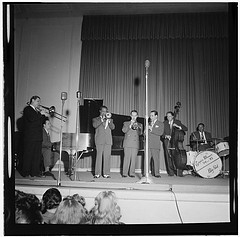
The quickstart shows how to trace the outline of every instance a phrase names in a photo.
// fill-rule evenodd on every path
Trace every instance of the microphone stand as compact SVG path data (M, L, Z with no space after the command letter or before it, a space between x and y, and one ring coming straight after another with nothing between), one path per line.
M64 105L66 98L61 98L62 102L61 118L61 122L60 137L60 154L58 168L58 174L57 185L60 186L61 186L61 166L62 150L62 136L63 120L63 111Z
M79 146L79 140L80 126L79 111L81 96L81 92L77 91L77 107L76 124L76 149L75 153L74 170L74 179L76 182L77 176L76 170L77 168L77 164L78 156L77 158Z
M145 184L149 184L153 183L153 181L149 176L149 164L148 160L149 146L149 139L148 120L148 69L150 65L150 63L147 59L145 62L146 74L145 74L146 92L146 100L145 123L145 129L146 133L145 146L145 153L144 151L145 157L145 168L146 166L145 172L146 172L144 177L143 177L136 183Z

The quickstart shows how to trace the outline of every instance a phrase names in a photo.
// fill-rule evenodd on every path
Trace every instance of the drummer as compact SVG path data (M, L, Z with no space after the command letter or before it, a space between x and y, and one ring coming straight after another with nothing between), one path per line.
M203 123L199 123L195 132L191 133L190 138L190 146L192 149L192 151L203 151L211 149L212 145L213 145L212 140L212 136L210 132L207 132L204 130L205 126Z

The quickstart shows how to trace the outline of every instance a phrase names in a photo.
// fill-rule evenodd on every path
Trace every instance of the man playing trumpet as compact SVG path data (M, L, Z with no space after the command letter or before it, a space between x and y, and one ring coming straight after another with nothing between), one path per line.
M142 133L142 124L137 122L138 113L136 110L132 110L130 114L131 117L131 121L128 121L124 122L122 130L125 134L124 141L123 140L124 154L123 171L122 175L123 177L127 177L128 171L129 170L129 175L131 177L135 177L135 162L139 148L139 137ZM130 170L129 168L129 164L130 166Z
M110 178L110 160L111 154L112 138L111 129L112 131L115 127L114 122L113 124L113 119L111 119L111 113L108 113L108 109L105 105L100 108L100 116L95 118L93 118L92 122L95 129L95 142L97 154L96 158L95 169L95 173L94 178L99 178L101 175L102 171L102 167L103 167L103 177L106 178ZM102 166L102 161L103 161L103 165Z

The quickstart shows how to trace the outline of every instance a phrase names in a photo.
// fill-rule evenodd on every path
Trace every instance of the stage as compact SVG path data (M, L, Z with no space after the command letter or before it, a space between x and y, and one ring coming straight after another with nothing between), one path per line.
M89 211L94 205L94 199L98 193L104 190L111 190L115 192L118 198L118 202L121 209L122 216L121 221L127 224L152 224L185 223L209 223L230 222L230 208L229 185L229 177L220 175L211 179L207 179L195 176L189 175L182 177L169 177L166 173L162 173L160 178L149 176L154 183L148 184L144 184L138 183L141 177L141 173L137 173L135 178L122 178L119 172L111 172L111 178L106 179L102 177L98 179L93 178L92 172L87 171L77 172L77 181L72 181L73 176L69 177L62 170L61 175L61 186L57 186L57 180L54 180L53 177L49 176L32 180L28 178L23 178L16 170L15 175L15 188L22 191L35 194L40 199L45 191L51 187L57 187L60 191L63 197L77 193L85 197L86 201L86 207ZM52 172L56 179L58 178L58 171Z

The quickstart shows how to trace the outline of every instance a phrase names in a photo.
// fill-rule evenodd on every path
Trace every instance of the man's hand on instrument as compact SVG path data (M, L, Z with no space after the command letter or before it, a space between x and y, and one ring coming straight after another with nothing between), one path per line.
M169 135L165 135L165 139L171 140L171 136Z
M173 123L173 126L179 129L182 129L181 126L177 125L178 124Z

